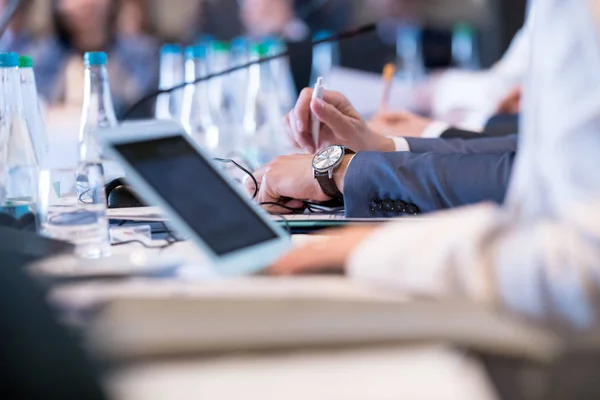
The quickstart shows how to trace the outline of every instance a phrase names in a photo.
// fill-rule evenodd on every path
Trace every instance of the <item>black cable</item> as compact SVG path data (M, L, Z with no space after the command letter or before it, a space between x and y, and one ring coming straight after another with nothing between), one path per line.
M122 121L126 120L142 105L148 101L157 97L162 94L170 93L174 91L183 89L188 85L194 85L201 82L227 75L240 70L246 69L254 65L268 62L276 59L290 56L293 53L286 49L286 51L270 56L253 60L247 63L239 65L223 71L209 74L198 78L190 82L184 82L169 88L156 90L144 96L123 112L120 119ZM320 44L330 42L339 41L357 36L374 31L378 27L374 22L351 30L332 35L332 36L312 42L311 48Z
M265 206L267 205L280 207L286 210L290 211L294 213L300 213L304 212L305 208L293 208L283 204L276 202L262 202L258 204L261 206Z
M273 206L277 206L287 210L293 213L302 213L307 210L312 214L330 214L330 212L316 208L318 206L322 206L322 204L307 201L303 201L304 207L302 208L293 208L277 202L267 202L259 203L260 206L270 205ZM251 199L256 199L259 189L258 182L254 174L235 161L235 160L223 158L213 158L214 161L225 163L230 163L234 165L249 176L252 180L254 184L254 192ZM339 213L344 211L344 207L340 206L332 209L333 213ZM278 215L274 213L273 215Z
M145 248L150 249L155 249L162 250L171 246L181 241L177 240L179 241L167 241L167 243L166 244L154 246L148 245L142 241L141 240L133 239L134 240L129 240L121 242L111 243L112 246L118 246L137 243L143 245Z
M255 199L258 193L259 187L257 179L255 177L252 172L242 166L234 160L232 159L217 158L213 158L213 160L223 163L231 163L244 172L251 178L254 184L254 192L251 199Z
M227 159L233 159L231 160L238 158L244 163L249 171L253 173L256 169L256 168L253 164L242 152L234 150L227 154Z

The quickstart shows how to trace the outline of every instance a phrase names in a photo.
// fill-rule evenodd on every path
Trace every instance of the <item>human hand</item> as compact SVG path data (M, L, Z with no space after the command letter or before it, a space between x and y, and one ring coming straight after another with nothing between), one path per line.
M260 204L269 203L278 203L286 208L272 204L264 204L267 211L283 214L291 212L288 208L299 209L304 207L303 201L322 202L330 200L328 196L324 194L318 182L314 177L312 166L313 155L298 154L278 157L268 164L257 170L254 175L258 184L258 192L255 200ZM343 182L348 165L353 155L346 155L343 161L334 172L334 179L337 187L343 194ZM253 193L255 189L253 180L246 180L246 188L249 193Z
M520 85L511 90L508 94L501 102L497 110L497 114L516 114L520 112L522 89Z
M325 232L324 236L294 249L277 261L270 267L269 272L274 275L295 275L325 272L337 272L341 273L345 272L347 263L350 256L357 246L374 233L377 228L376 224L368 226L354 227Z
M287 24L291 22L294 18L294 12L292 4L290 0L243 0L240 5L240 17L248 33L252 36L261 37L281 34L284 30Z
M433 121L427 118L405 111L397 111L383 114L379 114L370 121L368 125L374 131L383 136L419 137L421 137L424 131L427 127Z
M294 109L288 113L284 119L284 127L291 141L296 147L301 148L311 153L330 145L343 145L356 152L363 151L394 151L395 147L392 141L373 132L345 96L339 92L324 90L323 100L311 101L313 89L307 87L301 93ZM314 143L311 130L311 110L321 122L319 137L319 143Z

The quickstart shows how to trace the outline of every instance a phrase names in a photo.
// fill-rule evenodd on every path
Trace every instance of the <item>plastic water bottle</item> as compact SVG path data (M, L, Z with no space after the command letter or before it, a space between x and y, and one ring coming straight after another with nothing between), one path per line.
M424 79L426 73L423 59L421 42L422 38L422 31L418 26L410 25L403 25L398 29L396 46L400 77L410 85L418 83Z
M25 116L33 144L36 154L37 159L40 165L44 164L49 149L49 145L45 130L40 108L32 59L26 56L19 56L19 66L21 85Z
M159 86L160 89L166 89L184 83L184 58L182 48L179 44L166 44L161 47ZM170 93L165 93L158 96L155 109L155 117L158 119L180 119L183 97L183 90L178 90Z
M340 62L340 52L337 42L327 42L315 46L313 50L313 60L310 83L311 88L315 85L319 77L327 77L334 66L339 66ZM332 33L327 31L320 31L313 36L313 41L323 40L332 36Z
M470 70L476 70L480 68L480 63L475 36L475 32L472 26L466 23L458 23L454 28L452 42L452 55L455 66L461 69Z
M108 229L108 220L106 214L106 200L104 190L104 182L124 175L116 164L107 159L97 141L97 136L102 134L102 130L117 126L117 121L112 100L107 69L107 55L103 52L89 52L84 54L85 73L83 109L79 135L79 163L76 174L77 211L72 214L74 221L67 220L60 222L66 227L74 231L69 233L80 238L85 238L84 243L76 243L80 240L74 240L78 248L77 253L85 257L101 257L109 254Z
M291 110L295 105L298 91L295 85L291 71L288 57L281 57L275 59L270 62L274 77L278 83L278 90L281 107L285 110ZM279 38L272 37L266 40L265 44L268 48L269 57L286 51L287 47L284 41Z
M27 214L35 214L37 209L39 167L26 120L21 90L20 75L18 68L19 59L17 53L0 53L0 213L5 213L17 218L21 218Z
M183 103L181 122L189 135L208 151L214 151L219 145L219 141L218 130L213 121L210 110L208 86L208 82L191 83L196 79L207 75L207 64L206 49L203 45L189 46L186 50L185 79L188 84L185 89Z
M231 74L227 80L228 84L227 92L230 94L230 105L232 122L238 126L242 125L245 106L247 88L248 84L249 73L248 69L242 69ZM246 64L249 60L250 54L250 41L244 37L235 37L230 43L231 50L230 53L230 66L234 67Z
M103 164L105 176L118 175L120 171L116 171L116 166L105 157L96 139L96 135L101 134L101 129L116 127L118 124L111 96L108 74L106 66L108 56L103 52L89 52L84 54L85 75L83 108L79 134L79 161L84 164Z
M233 150L238 148L239 117L235 116L234 99L235 96L232 85L232 75L231 74L211 79L208 83L210 109L213 121L218 130L219 144L219 150L213 154L220 156L226 156ZM213 41L208 51L208 63L209 73L218 73L229 69L231 65L231 57L229 43L222 41Z
M227 80L229 76L215 78L210 80L209 85L211 108L213 112L213 116L220 122L225 120L229 122L230 116L229 114L230 110L229 108L230 104ZM229 43L222 41L213 41L209 47L208 58L208 63L209 73L218 73L226 70L230 68L230 58Z
M264 164L276 156L283 153L282 149L286 142L285 136L281 131L281 123L284 113L279 101L279 95L271 64L266 63L251 65L244 121L244 129L247 143L245 147L246 157L258 166ZM251 58L256 59L268 56L268 48L263 44L252 45Z

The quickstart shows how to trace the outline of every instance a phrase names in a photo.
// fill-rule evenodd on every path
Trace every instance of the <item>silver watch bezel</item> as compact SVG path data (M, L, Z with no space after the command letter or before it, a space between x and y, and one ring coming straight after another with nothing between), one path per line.
M312 167L314 172L323 173L327 173L331 174L342 162L344 158L346 151L345 147L340 145L332 145L326 147L322 149L313 156ZM340 157L336 161L336 162L329 166L325 168L317 168L315 165L315 161L318 156L333 147L341 148L341 153Z

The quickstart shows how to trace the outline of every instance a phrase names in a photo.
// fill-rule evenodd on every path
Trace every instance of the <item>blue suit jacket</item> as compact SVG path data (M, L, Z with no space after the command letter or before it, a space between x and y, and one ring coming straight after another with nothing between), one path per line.
M361 152L354 157L347 171L344 183L344 197L347 217L369 217L378 218L430 212L485 201L503 202L510 177L517 147L517 135L467 140L455 139L451 140L439 139L408 139L412 152Z

